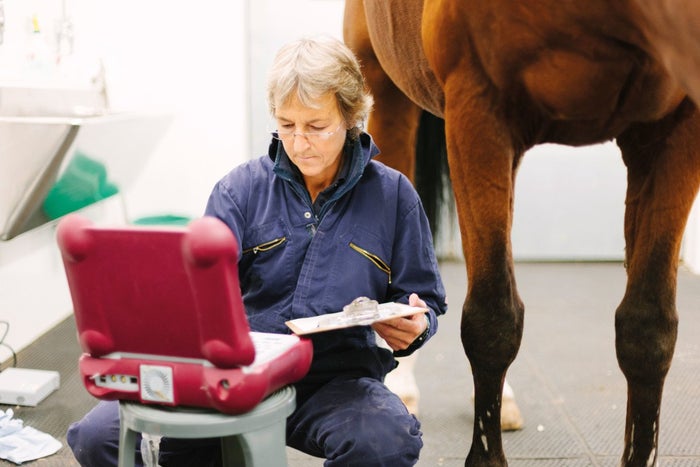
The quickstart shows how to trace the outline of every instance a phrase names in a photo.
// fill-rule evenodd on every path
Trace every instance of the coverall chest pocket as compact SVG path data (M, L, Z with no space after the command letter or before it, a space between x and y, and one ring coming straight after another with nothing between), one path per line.
M255 227L246 233L246 237L242 249L241 260L239 266L241 274L242 288L249 291L262 287L265 281L273 281L272 283L283 284L287 282L288 276L291 272L285 257L290 239L289 233L281 221L274 223L269 223Z
M362 256L373 264L374 266L387 275L388 283L391 284L391 269L389 265L383 260L381 256L363 247L352 241L347 245L353 250Z
M341 249L345 258L346 269L352 270L359 275L355 279L361 283L366 283L373 292L385 291L392 280L391 259L391 244L373 232L356 226L350 234L342 239Z

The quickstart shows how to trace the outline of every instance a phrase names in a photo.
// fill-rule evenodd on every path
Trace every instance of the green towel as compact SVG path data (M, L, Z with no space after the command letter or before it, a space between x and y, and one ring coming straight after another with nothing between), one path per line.
M50 219L55 219L109 197L119 192L118 187L107 180L107 169L102 163L87 156L77 150L65 171L49 191L43 203L43 210Z

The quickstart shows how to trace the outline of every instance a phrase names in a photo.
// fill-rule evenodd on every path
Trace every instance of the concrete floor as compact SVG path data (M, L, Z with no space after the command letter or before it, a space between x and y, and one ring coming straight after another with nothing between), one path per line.
M525 421L524 430L503 434L504 449L511 467L547 467L618 466L621 455L626 402L626 384L617 364L614 346L614 312L623 294L626 279L624 267L619 263L518 263L516 269L519 290L526 307L525 329L521 349L508 374ZM420 353L416 369L421 394L420 413L424 442L419 467L462 467L471 442L473 415L471 400L472 384L470 370L459 339L459 321L465 293L466 273L462 263L442 263L441 268L450 306L448 313L440 318L440 331ZM700 339L700 277L681 268L679 272L678 303L680 326L674 361L667 379L661 417L660 451L659 465L665 467L700 466ZM296 467L318 467L323 461L289 450L290 465Z
M625 382L615 360L613 323L615 310L624 291L625 271L621 263L518 263L516 269L520 294L526 306L525 332L520 352L508 375L525 420L524 430L504 434L504 447L511 466L575 467L584 466L617 466L621 455L626 397ZM417 365L417 379L422 394L420 408L424 445L418 466L462 466L471 440L473 413L470 399L472 388L470 371L459 340L459 323L466 282L464 264L444 262L441 266L451 308L440 320L440 331L420 354ZM700 466L700 428L696 422L700 417L700 289L700 277L680 267L678 288L679 334L674 362L667 379L661 417L660 448L660 465L664 467ZM77 347L72 320L67 320L19 354L19 367L61 371L61 388L35 408L14 407L16 415L28 425L52 434L64 442L68 423L81 417L95 402L85 391L77 375ZM26 465L49 466L76 466L68 447L55 455ZM291 467L319 467L324 461L288 449L288 460Z

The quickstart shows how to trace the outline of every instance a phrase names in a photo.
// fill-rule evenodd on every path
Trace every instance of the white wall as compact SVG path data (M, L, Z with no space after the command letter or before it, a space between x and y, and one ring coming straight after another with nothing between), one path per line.
M130 218L165 212L200 215L213 183L233 166L249 157L246 65L248 46L247 1L205 0L194 2L159 0L138 1L134 0L4 0L7 26L4 45L0 47L0 52L21 48L27 40L31 16L36 14L43 33L51 39L56 21L60 18L61 6L65 5L74 27L74 53L71 58L86 69L102 60L106 68L109 97L114 110L164 112L173 114L173 123L141 175L126 195ZM22 59L26 51L13 54Z
M518 170L515 187L514 216L511 237L514 258L518 261L618 261L624 260L624 199L626 187L626 174L619 150L612 142L576 148L554 144L538 145L526 153ZM441 256L462 259L458 222L453 220L451 226L443 231L438 243Z
M700 196L695 201L686 229L681 255L684 264L692 271L697 274L700 274Z
M326 34L342 39L343 0L250 0L250 76L251 142L253 153L257 155L264 154L268 149L270 123L265 94L266 74L278 49L285 43L305 35Z
M169 0L125 1L99 0L73 0L76 22L85 27L75 35L84 34L95 54L105 59L111 103L117 109L163 110L172 113L175 120L132 189L125 197L131 218L167 212L196 216L202 213L207 197L215 181L231 168L249 157L246 61L248 45L247 38L246 1L210 0L183 2Z
M520 260L624 260L624 235L623 230L626 183L626 171L616 144L609 143L575 148L552 144L536 146L527 152L523 159L516 178L514 217L512 236L514 256Z
M131 188L122 194L130 218L166 213L201 215L213 183L232 167L250 157L247 69L248 37L247 1L209 0L186 2L167 0L67 0L65 4L74 27L73 82L89 81L90 74L100 61L104 62L110 99L114 110L172 113L172 124ZM8 242L0 242L0 319L11 324L5 343L19 351L70 313L71 307L64 276L53 234L53 226L48 225ZM56 0L4 0L6 24L4 44L0 45L0 82L10 80L50 83L59 76L47 67L26 67L27 46L35 36L30 35L31 17L36 14L49 50L55 21L60 17L63 3ZM92 208L93 217L107 221L121 216L120 199L111 199L105 204ZM0 350L0 363L10 355L3 346Z

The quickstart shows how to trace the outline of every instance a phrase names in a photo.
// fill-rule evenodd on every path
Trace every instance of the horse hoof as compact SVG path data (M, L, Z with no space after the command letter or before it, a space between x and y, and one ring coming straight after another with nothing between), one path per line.
M522 429L523 425L523 421L521 413L514 398L505 397L502 399L501 416L501 431L516 431Z
M414 414L412 415L418 416L419 411L418 406L418 401L419 399L417 395L404 395L400 396L402 401L405 405L409 413Z
M415 383L406 383L405 381L398 383L395 381L390 381L387 385L391 391L397 394L406 407L409 413L418 416L419 408L418 410L419 402L419 391Z
M408 356L399 358L399 364L397 368L386 375L385 380L385 385L400 398L406 407L408 412L416 416L418 415L418 408L420 396L420 392L415 378L414 371L415 364L419 351L417 351Z
M415 380L411 373L397 374L389 373L385 380L385 385L400 398L410 413L417 416L420 396L419 390Z

